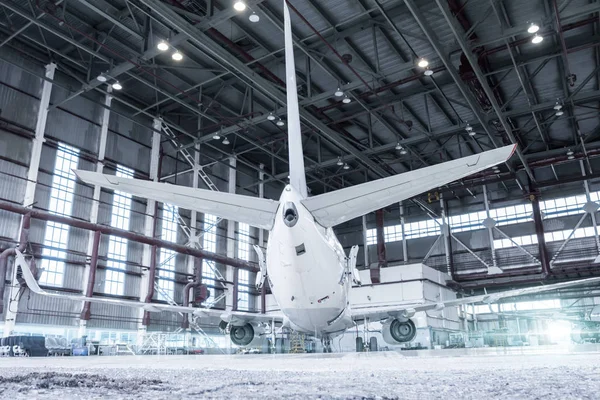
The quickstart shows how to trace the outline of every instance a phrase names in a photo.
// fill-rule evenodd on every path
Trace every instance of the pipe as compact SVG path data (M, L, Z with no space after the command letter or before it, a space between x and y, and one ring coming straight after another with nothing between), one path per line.
M36 210L2 201L0 201L0 210L3 210L23 215L30 214L30 218L46 221L51 221L82 229L101 232L102 234L118 236L132 241L172 250L178 253L202 258L208 260L253 272L259 272L259 268L253 263L239 259L231 258L202 250L188 247L156 238L148 237L143 235L109 226L95 224L85 221L59 215L49 213L44 211Z
M98 261L99 251L99 246L102 234L98 231L94 232L92 252L90 263L90 266L88 278L88 283L87 288L85 294L86 297L92 297L93 293L93 289L95 285L95 281ZM80 317L81 320L90 320L91 316L91 312L90 301L85 301Z
M238 300L239 286L238 288L239 282L239 270L235 268L233 276L233 283L234 281L233 288L233 298L232 311L237 311L238 309Z
M189 304L190 294L190 290L195 287L199 287L202 282L202 258L194 258L194 280L186 284L183 290L183 306L188 308ZM187 313L183 313L183 318L181 326L184 330L189 328L189 316Z
M0 255L0 314L4 313L4 296L6 285L6 275L7 271L8 257L16 255L15 248L8 248L3 251ZM31 213L25 213L22 221L22 225L19 244L16 248L21 252L23 252L27 243L29 239L29 234L31 217Z
M268 282L266 279L262 286L261 291L261 314L266 314L266 286Z

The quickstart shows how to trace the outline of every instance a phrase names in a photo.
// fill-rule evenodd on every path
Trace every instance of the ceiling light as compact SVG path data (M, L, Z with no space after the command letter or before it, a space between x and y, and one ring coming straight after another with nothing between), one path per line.
M276 123L276 125L281 127L285 125L285 122L280 118L279 118Z
M432 70L428 68L424 71L424 75L427 76L432 76L434 74L433 70Z
M537 44L541 43L543 41L543 37L537 34L535 34L532 39L532 43Z
M267 117L268 120L270 121L274 121L276 118L274 114L272 113L274 112L270 112Z
M103 74L105 73L101 73L96 79L100 82L105 82L107 81L107 77Z
M422 58L418 61L418 66L422 68L426 68L429 64L429 63L426 59Z
M346 163L344 163L343 168L345 170L349 170L350 168L350 166Z
M571 160L575 158L574 156L574 152L573 151L569 149L566 154L568 159Z
M401 143L400 145L399 141L395 147L395 150L401 150L402 148Z
M493 166L493 170L495 173L499 173L500 171L498 166Z
M466 132L468 132L470 134L473 130L473 129L468 122L465 128Z
M221 137L219 133L217 132L215 133L214 133L212 138L215 140L220 140Z
M540 27L535 23L531 23L531 24L528 28L527 32L533 34L539 31Z
M224 145L229 145L230 143L230 142L227 137L225 137L222 143Z
M249 17L249 20L254 23L259 22L260 18L254 11Z
M472 130L468 132L469 136L475 136L476 134L477 133L473 130Z
M161 51L165 51L169 49L169 45L166 41L162 40L157 44L157 49Z
M560 110L559 110L557 111L556 111L555 115L558 117L562 116L563 114L564 116L564 111Z
M116 90L120 90L124 87L117 81L116 82L112 84L112 88Z
M336 97L342 97L344 94L344 92L338 87L334 94L335 94Z
M337 166L341 166L344 165L344 162L343 162L341 157L338 157L337 164L336 162Z
M346 95L345 95L343 100L341 101L345 104L347 104L351 103L352 100Z
M554 110L558 111L562 109L562 105L557 101L555 104L554 108L553 106Z
M236 11L240 11L240 12L245 10L246 9L246 5L244 1L238 0L236 0L233 6Z
M183 58L183 54L178 51L177 51L172 54L172 59L176 61L181 61Z
M400 151L401 156L402 155L406 155L407 154L407 150L404 148L403 147Z

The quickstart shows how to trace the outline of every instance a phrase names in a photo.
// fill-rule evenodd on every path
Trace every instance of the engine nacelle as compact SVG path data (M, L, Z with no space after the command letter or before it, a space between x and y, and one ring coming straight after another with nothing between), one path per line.
M265 329L263 325L256 323L247 323L243 325L234 326L232 325L229 329L230 333L229 333L231 341L236 345L245 347L248 346L258 346L262 344L262 336L265 332Z
M405 319L390 318L382 324L382 335L384 340L389 344L399 344L409 342L415 338L417 330L413 321L407 318Z

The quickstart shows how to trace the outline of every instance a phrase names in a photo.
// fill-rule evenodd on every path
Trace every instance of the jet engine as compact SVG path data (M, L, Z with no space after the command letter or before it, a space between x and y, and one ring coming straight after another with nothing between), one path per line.
M265 331L264 327L260 324L256 323L245 323L247 324L237 326L231 325L229 328L229 333L231 341L236 345L241 346L258 346L262 344L262 335Z
M382 323L382 335L384 340L389 344L398 344L412 341L416 335L416 327L413 321L407 318L405 319L391 318Z

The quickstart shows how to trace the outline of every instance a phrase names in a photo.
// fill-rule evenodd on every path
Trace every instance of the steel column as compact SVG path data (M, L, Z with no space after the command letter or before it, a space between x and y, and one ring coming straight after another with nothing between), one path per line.
M598 229L596 215L596 211L590 213L590 214L594 230L594 236L596 244L597 249L600 256L600 239L598 235ZM584 188L585 188L587 203L592 202L590 194L589 184L587 178L583 181L584 183ZM580 165L581 171L583 176L586 176L586 172L583 160L580 160Z
M544 233L543 222L539 204L539 197L533 193L529 195L529 199L532 203L533 215L534 222L536 235L538 242L539 255L539 259L541 263L542 271L543 276L546 277L551 274L551 268L548 256Z
M492 259L492 264L494 269L498 269L497 261L494 244L493 227L491 225L486 227L488 234L489 243ZM483 192L484 202L486 214L486 218L491 221L490 212L490 208L487 190L487 186L483 184Z
M401 231L402 239L403 261L406 265L409 261L408 257L408 253L406 236L405 227L405 212L403 203L402 200L399 204L400 212Z
M237 275L238 277L237 269L234 270L228 266L226 266L226 274L225 274L227 281L234 282L233 290L228 290L226 305L231 304L237 311L238 293ZM234 258L236 254L236 237L235 233L236 222L232 220L227 220L226 241L227 257ZM237 159L234 157L229 157L229 163L230 167L228 171L228 193L236 193L236 182L237 176L236 171Z
M368 268L370 263L369 262L369 254L367 240L368 234L367 223L367 219L366 215L363 215L361 219L362 223L363 248L364 260L364 264L365 268Z
M93 232L90 264L87 273L87 278L84 287L86 287L84 294L87 297L91 297L93 293L97 268L100 242L102 233L98 231ZM86 323L91 317L91 302L84 302L82 311L80 315L80 327L79 329L80 337L85 335L86 327Z
M154 283L157 256L155 246L145 246L143 251L142 260L142 265L151 269L143 271L140 283L140 301L146 301L150 296L150 302L154 293ZM150 155L150 162L149 179L157 183L159 174L160 152L161 147L160 143L161 137L159 133L162 129L162 120L158 118L153 120L152 143ZM155 235L156 224L157 202L148 198L146 207L144 229L144 236L153 238ZM142 310L139 311L142 320L142 324L138 326L138 330L145 331L149 321L149 312Z
M376 211L376 223L377 245L377 250L378 260L375 268L370 268L371 283L380 283L380 269L383 267L387 267L387 263L385 243L384 226L384 209L380 209Z

